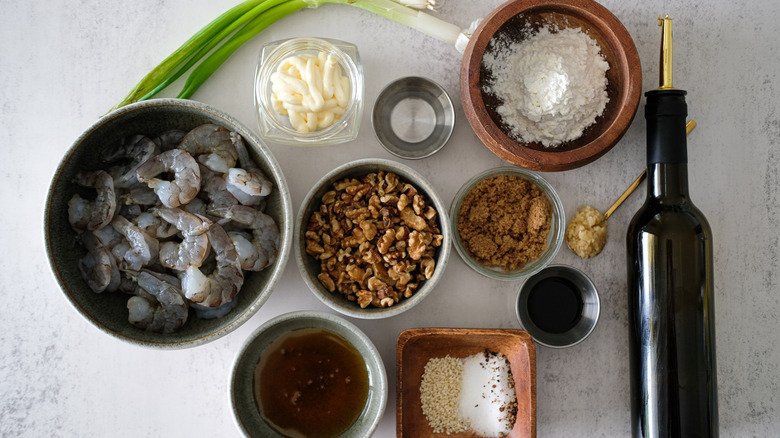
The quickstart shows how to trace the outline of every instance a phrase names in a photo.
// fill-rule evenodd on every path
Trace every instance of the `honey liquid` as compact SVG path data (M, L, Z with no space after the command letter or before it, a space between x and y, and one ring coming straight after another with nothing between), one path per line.
M365 361L355 347L338 335L324 329L309 328L292 331L281 336L270 344L262 354L254 375L254 393L261 415L277 432L292 438L302 437L321 438L337 436L349 428L361 414L368 398L369 379Z

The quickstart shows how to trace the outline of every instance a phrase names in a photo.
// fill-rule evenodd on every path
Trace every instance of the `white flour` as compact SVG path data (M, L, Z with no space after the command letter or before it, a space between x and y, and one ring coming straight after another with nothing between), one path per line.
M496 109L504 121L511 129L511 137L527 142L541 142L546 148L579 138L603 111L608 100L606 91L608 63L604 60L597 42L577 28L563 29L553 34L548 28L543 28L522 42L497 41L483 56L483 66L493 74L494 81L485 87L485 91L493 94L504 103Z

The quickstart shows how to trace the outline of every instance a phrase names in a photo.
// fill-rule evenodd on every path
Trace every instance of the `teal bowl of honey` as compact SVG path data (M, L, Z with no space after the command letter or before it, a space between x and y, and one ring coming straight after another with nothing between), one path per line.
M241 350L234 364L230 387L231 403L238 426L246 436L267 438L280 437L333 437L354 438L371 436L383 416L387 400L387 376L381 357L370 339L355 325L338 316L322 312L298 311L281 315L266 322L253 333Z

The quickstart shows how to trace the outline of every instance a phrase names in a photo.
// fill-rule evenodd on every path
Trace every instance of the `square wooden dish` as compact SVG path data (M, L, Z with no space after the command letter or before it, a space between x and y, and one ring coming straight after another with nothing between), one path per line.
M526 331L511 329L424 328L414 328L403 331L399 336L397 343L397 367L396 431L399 438L447 437L454 438L478 437L471 431L448 435L444 433L434 434L422 411L420 396L420 387L425 366L430 359L450 356L462 359L485 350L502 353L508 358L514 379L518 410L515 424L507 438L536 437L536 385L535 348L533 338Z

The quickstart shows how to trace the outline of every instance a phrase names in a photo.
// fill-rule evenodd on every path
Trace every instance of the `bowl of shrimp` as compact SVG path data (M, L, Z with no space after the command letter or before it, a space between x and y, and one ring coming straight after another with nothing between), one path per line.
M53 176L45 206L44 230L47 255L53 273L70 304L96 328L124 341L151 348L174 349L193 347L221 338L248 320L263 305L278 282L289 256L292 237L292 210L289 190L280 166L268 148L245 125L219 110L198 102L179 99L155 99L124 106L100 118L76 140L65 155Z

